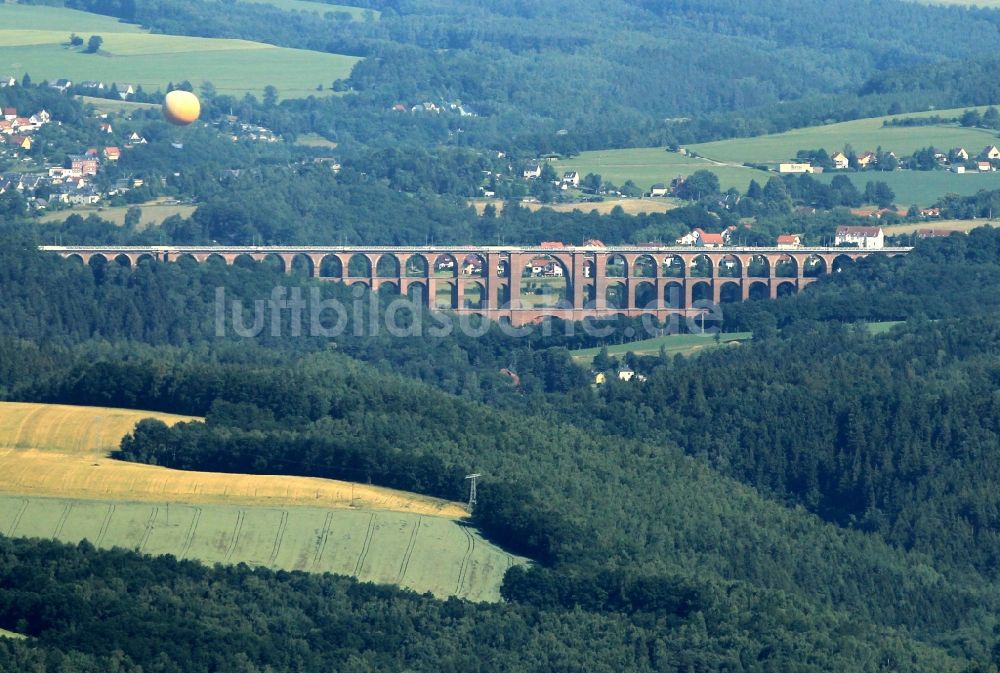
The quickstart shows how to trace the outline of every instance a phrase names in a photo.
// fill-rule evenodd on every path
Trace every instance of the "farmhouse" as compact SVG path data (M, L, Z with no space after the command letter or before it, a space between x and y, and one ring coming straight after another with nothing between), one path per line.
M801 239L799 235L795 234L784 234L777 237L777 247L780 249L792 249L801 247Z
M841 226L837 228L835 236L835 245L855 245L860 248L865 249L879 249L884 247L884 233L881 227L871 227Z
M849 168L849 160L845 153L841 151L836 151L829 157L833 163L834 169L841 170Z

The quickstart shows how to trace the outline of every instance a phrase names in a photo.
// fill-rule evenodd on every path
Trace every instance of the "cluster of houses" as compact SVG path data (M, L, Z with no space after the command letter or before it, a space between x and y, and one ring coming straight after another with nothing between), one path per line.
M441 114L447 112L453 113L463 117L472 117L477 115L473 112L468 110L459 102L453 102L441 105L428 101L409 106L402 103L398 103L392 106L391 110L397 112L425 113Z
M994 171L1000 163L1000 149L995 145L988 145L974 157L963 147L952 148L948 153L936 152L934 158L938 165L958 174L969 172L985 173ZM808 162L785 162L778 164L778 172L784 174L809 173L822 173L825 167L815 166ZM856 165L860 171L879 167L879 156L875 152L865 151L855 157ZM850 157L844 152L838 150L829 155L833 170L846 170L851 167ZM898 158L892 151L882 155L898 162Z
M854 246L864 249L880 249L884 247L885 237L883 229L877 226L845 226L836 228L834 246ZM674 241L678 245L707 248L720 248L729 245L736 227L731 226L721 233L708 233L699 228L694 229ZM801 235L796 234L782 234L777 237L777 248L782 249L794 249L802 247Z
M9 151L16 157L22 152L31 150L34 142L32 134L46 124L50 123L51 117L47 111L42 110L27 117L20 115L15 107L3 107L0 119L0 152Z

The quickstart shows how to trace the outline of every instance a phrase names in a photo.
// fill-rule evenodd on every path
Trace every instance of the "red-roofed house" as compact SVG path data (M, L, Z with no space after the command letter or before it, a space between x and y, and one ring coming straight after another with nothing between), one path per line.
M6 107L2 109L3 118L8 121L14 121L17 117L17 109L13 107Z
M105 147L103 152L105 160L112 161L117 161L120 157L121 153L119 147Z
M869 227L839 226L836 231L835 238L835 245L855 245L860 248L867 249L879 249L884 247L884 233L881 227Z
M777 247L780 249L789 249L801 247L801 239L799 235L793 234L784 234L777 237Z
M724 235L720 233L706 233L702 232L700 235L698 245L702 247L708 247L712 248L725 246L726 242Z

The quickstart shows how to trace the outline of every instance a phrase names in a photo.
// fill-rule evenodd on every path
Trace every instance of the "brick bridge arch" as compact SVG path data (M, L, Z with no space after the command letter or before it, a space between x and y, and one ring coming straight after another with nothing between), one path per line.
M705 309L694 305L700 298L717 303L799 292L823 275L836 272L857 259L873 254L905 255L911 248L868 250L852 248L703 248L672 246L562 247L470 246L431 247L227 246L41 246L43 250L88 263L98 259L136 269L142 261L205 263L213 259L232 266L239 257L246 263L261 263L268 259L285 272L373 288L389 288L403 296L415 295L430 308L441 290L451 292L450 310L523 325L549 316L574 321L592 317L652 315L660 319L677 314L694 316ZM543 308L521 305L522 269L536 257L547 257L560 265L566 286L564 300ZM620 304L609 306L609 294Z

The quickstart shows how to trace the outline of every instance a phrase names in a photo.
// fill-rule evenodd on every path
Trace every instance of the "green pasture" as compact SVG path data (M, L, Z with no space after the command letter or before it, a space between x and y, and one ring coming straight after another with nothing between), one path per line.
M713 335L689 334L673 334L625 343L606 345L609 356L623 356L630 352L640 355L658 355L662 347L668 355L691 355L709 349L721 346L738 344L752 339L752 332L720 333L720 341L716 342ZM602 347L571 350L571 357L579 363L589 365ZM866 327L873 336L886 333L894 327L904 323L901 321L867 323Z
M668 355L690 355L706 349L714 348L722 345L733 344L749 340L753 337L750 332L736 332L720 335L720 340L717 344L713 335L689 334L677 334L661 336L625 343L607 345L608 354L614 356L623 356L630 352L640 355L658 355L662 347ZM598 353L602 347L597 347L570 351L573 359L588 365Z
M968 107L864 119L792 130L784 133L747 138L740 138L692 145L687 148L700 155L722 162L778 163L792 160L799 149L825 148L830 153L849 145L859 154L865 151L874 151L880 146L886 151L894 151L900 158L926 146L934 146L945 151L954 147L964 147L973 156L987 145L1000 143L995 132L990 130L966 128L955 125L945 125L906 127L884 127L883 122L892 118L940 116L948 118L960 116Z
M76 207L66 210L55 211L46 213L37 219L41 222L61 222L73 214L77 214L85 218L91 215L96 215L120 226L124 225L125 216L131 207L139 207L141 211L141 216L138 228L142 229L159 224L169 217L176 215L185 218L190 217L198 205L188 204L150 203L133 206L97 207Z
M896 195L895 202L905 208L912 204L924 207L931 205L948 192L970 197L981 190L993 190L1000 189L1000 172L955 174L944 170L924 171L901 170L892 172L869 171L858 173L846 173L858 189L863 190L868 181L882 181L888 184ZM814 175L816 179L825 182L831 181L837 172ZM934 227L931 223L926 227Z
M167 554L208 563L244 563L253 566L350 575L364 581L393 584L442 597L453 595L475 601L498 601L502 576L512 564L526 563L485 541L474 529L451 520L396 512L292 507L247 507L216 505L159 504L0 496L0 533L10 536L46 538L73 543L86 539L100 548L121 547L153 555Z
M631 178L640 188L647 190L655 183L668 184L675 177L689 175L698 170L709 170L718 175L724 187L733 186L744 189L754 177L759 181L767 179L767 173L740 166L723 165L706 159L689 157L660 148L629 148L631 149L590 151L580 153L578 156L552 163L557 172L577 170L581 175L596 173L618 185Z
M331 12L345 12L351 15L353 20L364 20L366 9L354 6L331 4L317 1L303 0L251 0L260 4L267 4L288 11L310 12L324 14ZM380 16L380 12L376 10L370 10L376 21Z
M26 639L25 635L10 631L0 628L0 638L9 638L17 640L21 640Z
M10 74L20 78L26 71L35 80L66 78L75 81L85 80L137 84L150 91L165 89L167 83L187 80L197 85L204 81L211 81L218 91L225 93L261 92L266 85L275 85L283 98L300 97L317 94L316 87L321 84L325 95L334 79L346 77L358 59L354 57L278 47L249 41L149 34L135 26L121 23L111 18L61 8L0 4L0 74ZM65 46L71 31L86 39L93 34L99 34L104 40L100 54L87 54Z

